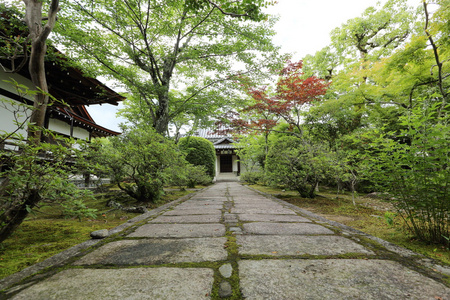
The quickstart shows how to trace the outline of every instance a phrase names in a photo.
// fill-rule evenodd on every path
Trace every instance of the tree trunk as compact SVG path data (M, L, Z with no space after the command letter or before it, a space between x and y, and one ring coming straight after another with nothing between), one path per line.
M59 0L53 0L51 1L46 24L42 26L42 0L23 0L26 7L26 11L24 19L29 31L28 39L31 44L31 52L29 64L29 70L32 82L41 91L35 95L34 108L29 122L34 126L28 126L28 143L33 146L38 146L41 140L42 130L44 126L45 117L48 101L48 88L46 78L44 60L47 48L46 41L54 26L56 21L56 15L59 8ZM19 203L11 203L0 216L0 243L3 241L21 224L28 214L29 209L35 207L41 198L38 190L32 189L27 191L23 199L19 199ZM3 194L9 182L7 177L4 183L1 187L0 194ZM23 168L22 172L28 172L27 168Z
M29 122L34 126L28 127L28 140L33 144L38 145L41 140L42 133L42 129L44 126L46 110L48 103L48 89L45 72L44 59L47 48L45 42L37 41L33 42L29 65L29 69L32 81L36 87L40 89L42 92L35 94L34 109Z
M169 113L169 98L168 91L164 91L161 95L158 96L158 100L159 104L158 108L156 112L156 118L154 121L154 125L153 127L155 128L156 132L164 136L166 133L168 129L168 125L170 120Z
M21 224L28 214L28 210L36 206L41 199L40 195L38 190L31 190L26 199L22 204L18 205L11 204L13 205L7 209L7 211L0 216L0 223L3 224L0 228L0 243L1 243L12 234L17 227Z
M41 141L42 129L44 125L46 111L48 103L48 88L46 78L44 60L47 48L46 41L56 22L56 15L59 8L59 0L52 0L50 6L47 18L48 20L44 27L42 24L42 0L23 0L26 6L25 21L28 27L29 33L29 39L31 43L31 52L29 64L29 70L32 82L41 92L36 94L34 104L34 109L29 122L35 126L28 127L28 141L37 146Z

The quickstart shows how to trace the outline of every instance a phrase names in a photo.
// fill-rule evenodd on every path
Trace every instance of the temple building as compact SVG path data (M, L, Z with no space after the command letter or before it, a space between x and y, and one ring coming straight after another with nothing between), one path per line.
M108 104L116 105L125 98L115 92L96 79L85 76L82 71L74 67L64 66L65 59L61 57L62 62L47 60L45 64L49 94L58 101L46 109L45 127L53 132L66 137L72 137L77 139L90 140L96 137L114 136L120 133L101 126L96 123L87 111L86 106ZM0 101L0 131L5 132L12 132L18 129L18 124L24 124L17 132L26 137L26 124L33 110L20 107L18 103L33 105L33 95L26 92L26 89L35 92L36 88L31 81L27 66L14 73L11 72L12 62L6 59L0 59L0 98L7 101ZM50 142L49 137L43 137L43 141ZM58 50L50 48L52 52ZM58 51L59 57L62 55Z
M241 164L238 157L232 136L223 134L218 134L213 131L209 129L201 129L196 131L194 135L195 136L201 137L206 139L213 143L216 153L216 172L215 181L239 181L239 177L241 172L246 170L241 170Z

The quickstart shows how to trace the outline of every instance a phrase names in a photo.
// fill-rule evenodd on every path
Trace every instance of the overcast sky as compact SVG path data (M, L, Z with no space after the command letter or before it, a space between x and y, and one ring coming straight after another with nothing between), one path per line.
M278 4L267 9L268 13L280 16L280 18L274 29L277 33L274 39L274 44L282 46L282 53L294 53L293 60L299 60L308 54L312 54L326 46L330 43L329 33L335 28L341 25L351 18L359 17L366 8L377 5L378 0L278 0ZM87 108L96 122L101 125L113 130L119 131L118 124L122 121L115 117L116 106L106 105L100 106L96 105ZM421 0L408 0L411 5L420 5ZM385 3L387 0L382 0L381 3Z

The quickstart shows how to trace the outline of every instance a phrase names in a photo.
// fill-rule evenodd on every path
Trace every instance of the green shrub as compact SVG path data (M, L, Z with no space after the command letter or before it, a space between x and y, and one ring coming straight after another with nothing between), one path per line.
M282 136L272 143L267 156L265 169L267 177L271 185L288 188L297 191L301 197L308 198L315 198L315 186L323 179L329 165L328 158L328 154L324 149L323 145L313 142L305 137L301 139L291 136Z
M429 242L440 243L448 246L450 234L449 216L450 212L449 190L450 184L450 136L449 115L445 114L441 116L437 113L440 103L431 105L424 101L423 105L418 105L407 115L400 118L401 125L405 128L401 130L401 135L409 139L409 143L401 143L390 138L395 135L381 135L379 139L372 144L372 151L367 153L367 160L371 165L371 174L389 194L394 195L393 200L399 214L404 220L409 229L420 239Z
M215 176L215 171L216 157L215 150L213 144L209 141L203 138L199 137L185 137L180 139L179 143L179 147L186 155L186 160L190 163L196 166L204 166L207 174L212 178Z
M156 202L163 194L163 187L166 183L170 182L170 178L173 173L172 168L181 169L187 165L181 153L173 142L156 133L153 128L146 128L140 129L136 128L134 129L126 129L122 135L110 139L111 143L106 143L103 149L102 155L111 172L111 180L130 196L136 199L140 202Z
M170 185L178 186L180 189L184 189L186 187L191 188L195 188L196 185L207 185L212 182L212 178L206 174L206 170L204 166L195 166L191 164L186 165L175 168L171 168L170 181Z
M256 184L260 182L264 181L264 173L260 171L256 171L258 172L243 172L240 176L240 180L243 181L244 181L250 184Z
M69 217L86 217L94 218L96 210L88 208L82 201L93 197L92 192L85 190L79 190L69 179L71 175L76 174L80 171L80 160L83 160L83 153L77 149L82 148L80 140L77 147L75 140L62 138L55 135L53 139L61 144L42 143L37 146L20 141L17 134L0 134L0 142L11 137L17 137L16 145L19 151L9 151L4 149L0 151L0 166L9 166L0 172L0 177L4 179L0 187L0 243L8 237L19 226L29 213L38 209L43 206L58 205L64 207L64 214ZM86 170L87 162L81 161L82 170ZM44 130L46 134L51 135L51 132Z
M207 185L211 183L212 181L211 176L207 175L206 170L204 166L197 166L191 165L186 169L187 171L187 175L186 179L187 183L187 187L191 188L195 188L196 185Z

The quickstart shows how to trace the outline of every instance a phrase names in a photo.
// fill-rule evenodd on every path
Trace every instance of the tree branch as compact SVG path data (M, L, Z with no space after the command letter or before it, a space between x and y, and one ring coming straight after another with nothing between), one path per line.
M438 67L438 86L443 98L442 104L437 115L440 116L442 111L446 105L446 102L447 94L444 89L443 84L443 62L440 61L439 53L438 52L438 48L435 43L432 36L431 35L428 30L429 18L428 8L426 0L423 0L423 4L425 16L425 23L424 30L432 47L437 67Z
M215 8L219 10L222 14L236 18L241 17L250 17L248 13L242 14L230 13L225 11L217 4L210 0L205 0L209 3Z

